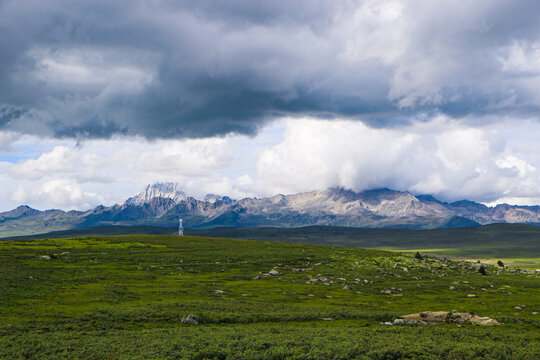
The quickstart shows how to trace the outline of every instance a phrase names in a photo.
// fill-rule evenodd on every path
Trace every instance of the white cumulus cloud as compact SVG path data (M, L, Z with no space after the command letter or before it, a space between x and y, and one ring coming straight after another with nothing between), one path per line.
M504 201L522 204L540 204L540 160L537 155L539 151L540 124L533 121L520 121L521 129L510 125L474 127L465 122L439 115L430 121L403 126L375 128L356 121L344 120L327 121L309 118L285 118L263 129L254 137L235 135L197 139L175 139L148 141L140 138L124 137L83 141L43 139L27 136L16 139L11 143L12 151L0 153L0 205L6 210L23 203L40 208L73 208L84 209L100 204L109 205L120 203L149 183L160 181L178 182L188 194L200 198L209 192L239 198L250 196L269 196L279 193L293 193L339 186L356 190L385 187L418 193L429 193L447 201L466 199L493 204Z
M257 166L257 187L268 194L279 192L289 193L338 186L360 190L383 187L437 195L446 200L465 198L486 202L494 201L507 192L513 193L514 197L540 195L539 174L535 167L524 160L511 155L502 135L490 128L473 128L440 116L433 122L402 128L371 128L361 123L349 121L324 121L309 119L288 119L283 141L265 150L259 158Z

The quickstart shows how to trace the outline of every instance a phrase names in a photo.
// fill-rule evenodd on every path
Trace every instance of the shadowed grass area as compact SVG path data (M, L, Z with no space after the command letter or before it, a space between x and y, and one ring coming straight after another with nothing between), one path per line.
M264 240L368 248L414 252L419 251L435 254L478 259L510 260L515 262L519 262L521 266L533 267L540 266L538 259L540 252L540 227L536 226L520 224L495 224L483 226L452 229L421 230L403 229L376 229L316 226L294 229L260 228L223 228L207 230L190 230L195 234L205 236L217 236L258 240Z
M488 276L479 274L477 264L427 257L417 260L413 254L350 248L186 236L130 235L30 241L7 241L0 244L0 358L13 359L99 358L272 359L301 359L498 358L534 359L540 356L538 315L532 314L539 311L540 281L538 274L486 265ZM504 325L489 328L470 325L442 325L418 327L390 327L378 324L404 314L430 310L455 310L498 318ZM196 315L203 323L198 326L183 325L180 319L189 314ZM275 269L282 275L268 276L270 269Z

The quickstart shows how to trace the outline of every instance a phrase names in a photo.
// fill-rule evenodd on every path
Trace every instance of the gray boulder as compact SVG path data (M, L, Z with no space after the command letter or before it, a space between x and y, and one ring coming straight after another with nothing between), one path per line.
M201 322L200 321L196 316L189 314L191 315L185 316L187 317L182 317L181 322L184 324L188 324L197 325Z

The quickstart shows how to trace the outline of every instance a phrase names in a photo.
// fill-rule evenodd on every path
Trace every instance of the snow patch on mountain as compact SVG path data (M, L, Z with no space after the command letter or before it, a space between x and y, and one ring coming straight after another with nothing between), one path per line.
M125 204L130 205L140 205L149 203L155 198L172 199L176 204L188 198L187 197L179 184L170 182L164 183L156 183L148 185L140 192L136 195L126 200Z

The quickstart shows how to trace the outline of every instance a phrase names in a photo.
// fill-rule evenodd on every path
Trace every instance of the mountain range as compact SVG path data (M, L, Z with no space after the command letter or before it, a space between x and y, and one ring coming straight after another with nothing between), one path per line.
M358 192L341 188L332 188L322 191L314 191L289 195L277 195L266 198L248 198L237 200L224 196L209 194L202 201L186 195L177 183L156 183L145 187L142 191L121 204L106 206L101 205L87 211L37 210L24 205L0 214L0 237L35 234L45 232L106 225L148 225L169 227L177 226L179 217L184 218L184 227L204 229L219 227L257 227L261 226L294 227L321 225L377 228L405 228L428 229L464 227L498 223L520 223L540 225L540 206L518 206L503 204L491 207L473 201L465 200L449 203L441 201L430 195L414 195L409 192L386 189L377 189Z

